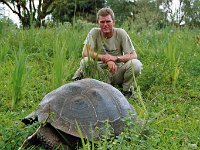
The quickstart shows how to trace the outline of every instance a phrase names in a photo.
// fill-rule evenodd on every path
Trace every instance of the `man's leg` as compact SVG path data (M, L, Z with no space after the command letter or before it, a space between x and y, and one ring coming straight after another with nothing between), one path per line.
M121 84L124 92L128 92L130 91L132 86L133 86L133 71L136 78L139 74L141 74L142 67L142 63L137 59L132 59L134 60L130 60L124 64L122 65L124 66L119 67L117 71L113 76L112 84L117 85ZM134 70L134 71L132 70L133 68Z
M83 68L84 64L84 60L83 58L80 62L80 66L76 71L73 77L72 78L73 81L79 80L83 78Z
M135 78L139 76L141 73L142 68L142 64L138 59L135 59L131 60L126 63L125 64L125 68L126 70L124 74L124 79L122 84L124 92L125 91L129 91L132 87L133 89L135 85L134 84L134 75L135 77Z

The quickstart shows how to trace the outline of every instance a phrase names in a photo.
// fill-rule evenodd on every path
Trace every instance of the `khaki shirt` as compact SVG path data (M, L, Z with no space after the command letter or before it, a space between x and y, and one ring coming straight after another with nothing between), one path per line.
M102 34L100 28L95 28L91 29L86 38L84 42L84 45L88 44L93 48L96 53L101 54L105 54L107 53L114 56L120 56L118 55L128 54L135 50L130 38L125 30L120 28L114 28L114 33L112 37L108 39L104 38Z

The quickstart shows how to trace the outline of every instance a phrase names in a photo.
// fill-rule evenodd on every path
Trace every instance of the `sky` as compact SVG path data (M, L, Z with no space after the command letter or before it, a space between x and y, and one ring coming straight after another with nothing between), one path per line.
M19 26L20 24L20 23L19 19L17 15L11 12L13 11L9 10L9 8L5 5L0 4L0 8L2 8L6 11L4 11L4 15L8 17L12 20L13 20L13 22ZM176 12L174 11L178 8L179 4L179 0L173 0L172 11Z
M4 11L1 12L4 13L4 16L9 17L15 24L19 25L20 23L18 16L15 14L5 5L0 4L0 8L4 10Z

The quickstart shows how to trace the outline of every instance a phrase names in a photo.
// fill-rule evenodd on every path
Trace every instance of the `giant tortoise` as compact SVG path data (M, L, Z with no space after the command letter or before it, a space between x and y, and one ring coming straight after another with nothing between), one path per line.
M122 93L111 85L94 79L88 78L69 83L58 88L47 94L40 103L38 109L30 114L22 120L25 124L29 125L33 121L37 121L42 122L43 125L40 127L36 133L28 138L25 145L30 144L40 143L48 149L61 146L65 149L75 149L77 143L80 139L80 133L82 133L81 137L86 138L90 140L94 140L99 138L103 134L105 130L105 123L108 122L113 130L113 135L118 135L122 132L124 125L122 119L127 116L132 117L134 121L136 118L136 113L133 107L129 103Z

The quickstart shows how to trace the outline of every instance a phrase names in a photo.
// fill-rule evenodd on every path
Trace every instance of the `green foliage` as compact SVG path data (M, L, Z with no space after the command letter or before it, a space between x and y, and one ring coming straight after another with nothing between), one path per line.
M66 48L65 41L62 41L57 38L59 37L56 37L54 45L54 59L53 72L54 82L53 80L54 88L57 88L62 85L62 81L64 74L64 69L66 54Z
M52 14L54 21L58 21L63 23L64 22L69 22L73 23L75 18L75 20L79 19L83 19L92 22L96 22L96 14L97 10L103 7L105 2L104 0L100 0L96 1L92 0L67 0L69 1L64 1L57 6L55 10Z
M164 49L164 53L166 57L168 65L169 65L169 74L171 74L171 80L173 87L174 88L180 72L180 63L179 65L180 59L180 54L176 54L178 53L176 47L176 42L178 42L175 35L171 34L173 35L169 35L172 36L168 38L170 38L168 41L168 46Z
M23 83L23 79L25 72L26 58L26 54L24 52L22 45L20 45L19 50L15 57L16 58L15 60L15 64L13 74L13 78L12 82L13 86L13 105L11 106L15 107L15 105L19 103L22 98L21 93L22 93Z
M37 4L30 1L21 1L18 4L18 0L7 0L11 3L3 3L6 5L11 7L8 8L13 8L15 7L20 9L14 10L10 10L17 14L24 28L48 26L50 22L52 26L59 23L69 22L73 24L78 20L86 20L95 24L96 20L96 14L99 9L103 7L110 7L114 10L116 18L116 23L119 25L123 25L128 19L129 27L130 28L134 27L133 26L139 30L142 28L157 26L157 28L165 28L168 24L175 25L178 27L183 23L192 28L200 26L200 15L199 11L200 5L200 0L191 0L193 1L185 0L177 1L176 4L176 10L173 10L174 7L171 5L175 3L175 1L171 0L108 0L67 0L45 1L40 0L41 4L37 8ZM46 24L43 19L50 14L52 15L52 22L50 21ZM4 18L3 21L9 23L9 25L13 24L11 20ZM0 32L1 34L1 27Z
M113 131L113 129L110 124L109 121L105 121L105 131L101 135L99 138L99 140L96 140L92 139L92 141L86 140L86 142L85 142L82 137L82 147L79 148L82 150L87 150L85 149L92 150L94 149L99 150L117 150L126 149L130 150L135 149L139 149L152 148L152 147L148 140L150 132L148 128L147 129L148 123L143 123L142 125L141 121L139 121L133 120L131 117L131 113L130 116L127 117L122 119L123 125L124 123L124 130L122 133L115 137ZM80 130L81 138L82 136L81 132ZM96 129L97 131L98 133L98 129Z
M99 62L93 60L91 57L88 57L88 62L86 63L85 61L84 65L85 63L84 70L85 70L84 75L85 78L93 78L98 80L99 78L100 80L100 75L99 71L97 67L97 63Z
M106 2L106 6L111 7L111 10L112 8L115 14L116 23L120 25L124 22L129 18L131 18L133 22L135 18L135 14L137 13L136 2L129 1L125 0L117 0L115 1L111 0L107 0Z
M135 97L130 98L129 101L135 108L139 119L144 117L146 121L141 128L139 121L134 125L129 119L125 120L127 127L124 132L115 138L109 132L99 141L92 146L90 142L85 142L86 149L184 149L198 149L200 136L199 116L200 110L199 94L200 88L200 65L199 61L200 55L200 47L196 42L196 36L200 34L200 29L195 29L191 30L187 29L174 29L170 27L161 30L149 29L138 32L130 28L129 33L137 52L139 58L143 64L142 74L137 79L137 87L135 91ZM80 29L64 24L59 25L55 28L37 29L23 30L11 28L7 30L2 30L0 41L1 58L3 58L0 64L0 116L1 120L0 129L0 149L18 149L27 136L32 134L36 127L35 125L26 127L21 123L21 119L36 109L38 104L46 94L54 89L55 74L58 73L57 78L59 78L58 85L70 82L74 73L79 66L81 56L82 44L89 30L89 25ZM15 109L12 109L13 88L14 82L16 86L16 91L21 91L21 100L19 104L15 105ZM15 79L13 75L15 69L16 70Z
M5 61L8 54L8 53L10 46L9 46L7 41L0 41L3 43L0 43L0 63L4 62Z
M158 27L162 25L164 26L164 24L168 21L164 19L164 13L160 10L159 5L156 1L143 0L139 0L136 4L136 8L137 12L135 15L135 19L132 23L133 28L138 29L136 30L141 30L143 28L154 27Z
M181 11L185 12L184 15L184 20L188 26L189 25L191 27L200 27L200 18L199 20L200 16L199 10L200 6L200 1L198 0L191 1L183 0L183 4L181 8Z

